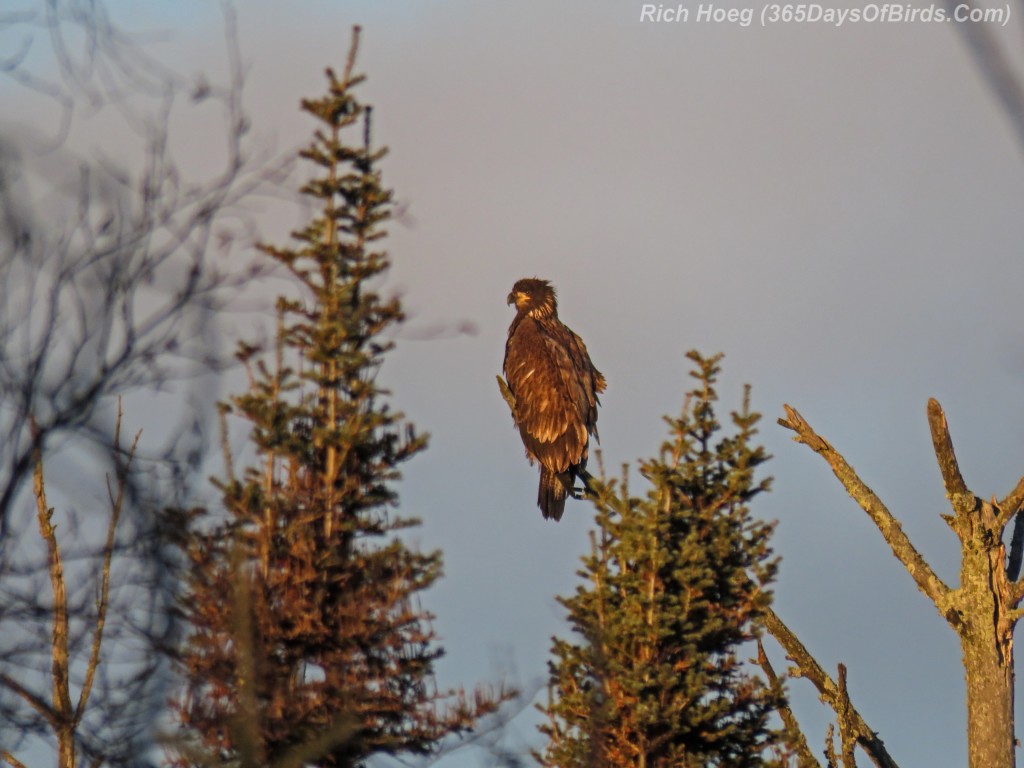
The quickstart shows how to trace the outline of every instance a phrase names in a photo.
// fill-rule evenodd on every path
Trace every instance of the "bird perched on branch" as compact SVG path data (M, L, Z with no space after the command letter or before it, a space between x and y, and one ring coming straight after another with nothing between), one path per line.
M576 477L588 478L586 467L590 434L598 441L597 422L598 394L605 390L606 380L593 364L582 339L558 319L555 290L547 280L528 278L517 281L507 299L508 304L515 304L517 313L509 328L503 367L506 383L499 377L503 395L508 402L531 463L536 460L540 465L540 479L537 502L545 519L560 520L567 495L579 496L574 486Z

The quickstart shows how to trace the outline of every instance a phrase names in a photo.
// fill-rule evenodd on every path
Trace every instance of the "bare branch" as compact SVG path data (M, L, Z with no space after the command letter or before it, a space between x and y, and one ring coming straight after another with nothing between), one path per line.
M1021 511L1024 506L1024 477L1020 477L1014 489L1001 501L997 505L1007 521L1012 516Z
M843 701L844 693L818 663L801 642L781 620L772 609L768 608L765 614L765 627L786 651L787 656L796 666L795 674L807 678L816 687L824 702L839 716L844 711L851 732L859 745L878 768L898 768L897 764L888 753L882 741L853 706L848 697Z
M352 75L357 53L361 31L361 26L355 25L352 29L352 36L341 85L342 89L348 88L352 81Z
M514 395L501 375L496 375L496 378L500 393L510 409L514 422L518 423L517 409L516 407L517 403Z
M25 701L38 713L43 717L50 726L56 728L59 720L57 714L49 703L33 693L16 680L4 673L0 673L0 683Z
M834 724L830 722L827 728L825 743L825 752L827 763L827 768L839 768L839 756L835 753L834 740L835 732Z
M1024 608L1018 607L1008 612L1007 617L1010 622L1014 624L1022 618L1024 618ZM1020 599L1018 596L1018 603Z
M784 405L787 418L778 420L780 425L797 433L794 440L805 444L824 458L849 494L871 518L896 557L900 560L922 592L931 599L943 616L951 598L951 590L934 572L903 531L901 525L877 496L860 478L844 458L824 439L817 434L800 414L788 405Z
M220 432L220 438L226 475L230 484L236 482L233 459L229 439L229 430L227 420L228 406L221 404L218 409Z
M113 454L117 463L118 491L116 498L112 499L112 511L103 553L100 593L97 599L97 616L90 655L73 722L76 727L83 717L99 662L104 629L109 602L110 572L114 548L116 531L124 501L126 478L136 451L141 432L137 433L123 465L120 460L120 438L122 415L122 405L119 397L117 418L114 435Z
M787 730L797 754L798 768L820 768L820 763L814 756L803 732L788 702L779 709L779 713ZM779 684L780 680L764 649L762 641L758 638L757 643L758 653L757 662L764 672L768 680L773 686Z
M47 546L52 595L52 632L51 641L53 705L58 721L58 738L62 758L66 749L73 748L73 741L69 746L67 726L70 722L72 709L69 685L69 625L68 606L62 556L56 536L55 527L52 523L53 508L48 507L46 500L41 451L37 451L35 458L34 483L40 533Z
M942 475L947 495L956 511L964 514L975 511L978 501L969 490L961 474L949 433L947 421L940 404L932 397L927 404L927 416L931 433L935 455Z
M856 761L854 753L856 742L856 724L853 717L853 708L848 694L847 683L847 668L841 662L838 666L839 679L838 688L838 708L836 712L839 726L842 761L845 768L856 768Z

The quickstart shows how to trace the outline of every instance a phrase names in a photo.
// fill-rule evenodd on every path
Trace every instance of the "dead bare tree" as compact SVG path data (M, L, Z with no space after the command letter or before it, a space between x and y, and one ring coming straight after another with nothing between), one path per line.
M817 434L796 410L786 406L787 417L779 423L797 434L795 438L823 457L847 491L875 523L889 547L960 640L966 683L968 752L970 768L1011 768L1015 765L1014 684L1013 630L1023 614L1024 584L1020 580L1024 549L1024 477L1005 497L986 500L970 490L961 475L944 413L935 399L928 402L927 415L936 457L953 514L942 516L961 542L960 586L946 585L912 544L896 519L833 446ZM1002 107L1019 142L1024 148L1024 75L1011 48L1014 44L992 23L1007 13L1024 11L1022 3L993 8L972 1L948 0L944 5L949 18L964 22L956 24L983 78ZM837 683L819 664L789 627L772 612L765 624L794 664L792 674L809 679L836 715L842 751L836 755L830 730L826 752L828 765L854 768L854 747L859 747L878 768L895 768L896 764L877 734L854 707L846 689L847 669L840 663ZM798 747L800 768L820 765L802 740ZM758 660L770 678L776 674L762 648ZM791 710L781 713L793 730L798 728ZM1013 520L1013 528L1006 553L1006 529Z
M153 648L170 642L175 627L169 611L176 588L171 541L178 522L162 510L185 507L206 448L205 424L214 422L215 387L195 377L222 368L230 343L222 348L210 320L254 273L229 259L235 242L251 238L243 200L274 180L283 167L250 150L249 128L242 102L244 71L230 7L224 6L229 71L222 85L203 77L186 78L160 63L112 20L100 0L27 0L25 8L0 11L0 35L13 53L0 57L6 105L16 97L49 105L49 113L6 109L0 119L0 435L0 673L0 719L8 762L40 739L50 739L57 710L25 694L53 675L50 638L56 617L52 600L53 544L59 538L69 626L68 658L90 658L82 623L96 617L94 581L85 577L96 558L115 558L104 614L103 642L117 654L88 677L92 706L76 712L78 756L86 763L146 765L149 729L162 710L169 675ZM115 399L135 393L172 399L175 417L146 428L155 438L138 447L131 472L121 474L109 448L116 440L112 416ZM180 161L173 126L181 114L203 115L208 151L220 159L194 178ZM65 517L53 538L35 530L31 477L43 462L49 468L49 487ZM109 543L90 512L106 489L95 479L116 473L124 484L119 526ZM116 153L77 148L76 131L85 118L101 121L120 136ZM81 680L86 668L71 664L66 673Z
M849 494L871 519L898 560L960 639L966 683L968 754L970 768L1011 768L1015 767L1013 629L1023 613L1024 583L1018 580L1024 544L1021 519L1024 502L1024 477L1004 498L986 500L970 490L960 472L946 420L938 401L928 401L927 414L935 455L953 514L942 516L961 542L960 585L946 585L914 546L896 518L840 454L794 409L786 405L786 417L778 423L796 433L795 438L823 458ZM835 711L842 751L836 756L829 736L828 764L855 767L855 747L861 748L878 768L895 768L896 764L877 735L851 703L846 686L846 668L840 664L838 683L831 678L793 633L773 612L765 625L794 664L793 675L811 680L824 702ZM1016 519L1009 556L1003 541L1006 527ZM813 756L801 750L802 765L816 765ZM768 675L773 675L766 658L760 659Z

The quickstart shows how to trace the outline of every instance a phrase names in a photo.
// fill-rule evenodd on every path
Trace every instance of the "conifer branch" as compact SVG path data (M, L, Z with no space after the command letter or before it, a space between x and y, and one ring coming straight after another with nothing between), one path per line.
M555 639L549 671L552 695L543 710L551 720L540 729L550 740L537 761L546 768L705 765L733 765L740 754L748 767L775 765L776 751L790 742L786 730L775 722L774 714L786 705L783 689L743 670L736 649L757 633L776 570L769 542L772 526L753 517L745 502L766 485L754 472L767 456L752 440L758 416L747 409L733 414L733 433L725 437L715 413L715 383L720 355L706 358L692 351L695 383L680 417L667 420L670 434L656 455L640 464L640 473L651 486L643 499L629 495L627 466L621 482L590 479L596 511L590 549L578 574L586 581L571 596L558 598L569 614L574 640ZM821 768L810 758L800 768Z
M915 548L899 522L870 488L864 483L845 459L834 447L816 433L804 418L792 407L784 405L787 418L778 420L780 425L796 433L795 441L806 445L825 459L848 493L868 515L875 524L897 558L902 563L923 593L933 601L940 613L944 615L951 599L952 591L938 576Z
M352 26L352 35L342 81L340 85L340 91L344 91L348 89L352 81L352 75L358 51L361 29L359 25Z
M355 72L358 27L340 80L329 68L326 94L300 103L318 123L312 142L300 154L319 169L301 191L319 202L314 218L294 235L294 247L259 246L259 250L296 276L300 298L279 297L276 346L264 360L249 361L258 348L243 343L238 353L250 374L248 392L233 397L230 411L250 424L256 456L235 483L229 451L224 456L230 483L218 482L229 518L207 531L193 531L187 547L192 568L184 613L196 628L182 656L191 691L177 705L182 720L213 763L226 754L241 766L357 765L377 755L429 754L449 736L461 735L513 694L477 688L474 700L459 692L435 690L432 663L441 655L428 613L421 608L417 596L441 575L440 552L421 553L406 546L396 532L419 521L390 517L400 465L425 447L426 440L385 403L374 378L390 345L380 334L404 318L399 299L384 300L365 284L390 268L387 254L368 245L384 236L392 198L373 165L384 153L370 151L366 108L350 89L364 78ZM352 145L344 137L363 115L363 146ZM196 764L185 744L174 764L182 768Z
M226 729L237 749L242 766L255 766L262 762L263 739L261 738L257 683L257 663L254 644L253 607L252 593L249 575L246 569L241 548L236 545L229 550L230 605L229 612L237 665L236 678L233 682L237 687L238 711L228 716Z
M220 439L225 472L229 483L236 483L236 478L234 464L229 438L229 431L227 419L227 415L230 409L226 404L222 403L218 405L218 416L220 435Z
M352 741L358 730L356 720L352 715L345 713L334 720L310 740L293 747L280 758L270 764L269 768L300 768L320 759L326 755Z
M888 753L882 741L867 724L851 702L843 689L829 676L796 636L771 608L767 608L764 615L765 627L784 649L788 657L796 666L790 673L794 676L805 677L816 687L823 700L837 715L840 720L840 728L844 728L843 719L856 742L878 768L898 768L897 764Z

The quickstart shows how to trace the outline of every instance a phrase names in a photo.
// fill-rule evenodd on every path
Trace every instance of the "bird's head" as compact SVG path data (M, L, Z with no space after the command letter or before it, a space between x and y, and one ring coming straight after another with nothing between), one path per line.
M507 298L507 304L515 304L517 311L524 313L554 313L556 309L556 301L555 290L549 281L536 278L525 278L516 282Z

